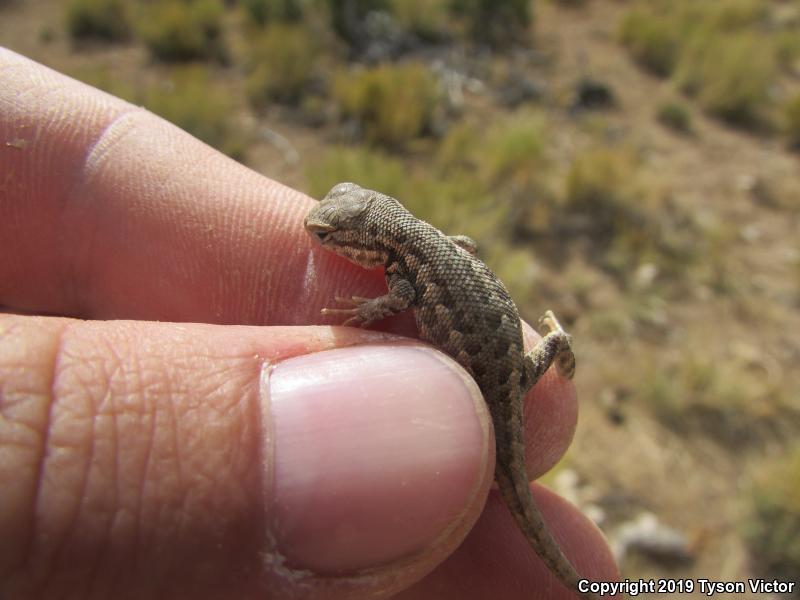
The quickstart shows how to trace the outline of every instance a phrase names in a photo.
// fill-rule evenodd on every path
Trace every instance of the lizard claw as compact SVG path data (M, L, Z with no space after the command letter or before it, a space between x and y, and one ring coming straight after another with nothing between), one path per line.
M360 324L363 328L364 324L358 308L323 308L320 312L324 315L350 315L341 325L344 326L348 326L352 324Z
M340 296L336 296L335 301L341 304L347 305L352 307L356 307L360 305L370 301L372 299L359 296L344 297Z
M323 308L320 312L324 315L347 314L354 314L357 309L353 308Z

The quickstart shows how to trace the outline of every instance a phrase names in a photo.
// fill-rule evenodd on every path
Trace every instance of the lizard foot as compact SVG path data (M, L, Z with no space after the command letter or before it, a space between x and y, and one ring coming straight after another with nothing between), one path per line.
M358 325L365 328L373 322L381 319L392 314L392 311L387 311L380 298L368 298L357 296L353 296L349 298L335 297L336 301L343 304L349 304L351 308L322 308L321 313L325 315L350 315L342 324L343 326Z
M546 328L550 332L559 331L564 332L564 330L560 323L554 314L552 310L547 310L543 316L539 320L539 326Z
M551 310L547 310L539 321L540 326L547 329L547 337L560 337L560 348L554 359L558 373L567 379L571 379L574 375L576 366L575 361L575 357L571 345L571 336L564 329L554 314Z

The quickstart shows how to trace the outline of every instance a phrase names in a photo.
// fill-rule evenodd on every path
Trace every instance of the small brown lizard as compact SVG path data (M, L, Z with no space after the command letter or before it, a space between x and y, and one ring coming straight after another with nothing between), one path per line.
M523 397L554 362L561 376L572 378L576 366L570 339L551 312L547 311L540 322L549 331L531 352L525 355L519 314L506 288L486 265L475 256L476 244L465 236L447 236L429 224L416 218L394 198L350 183L339 183L307 215L304 224L310 235L325 248L364 268L384 267L388 294L375 298L355 297L336 300L350 304L350 308L325 308L322 313L348 315L344 325L360 324L363 328L374 321L413 308L420 337L454 358L476 381L487 403L493 420L496 442L496 479L503 498L519 527L536 553L567 587L577 592L579 576L550 533L531 494L525 464L523 429ZM594 594L578 594L584 598L595 598Z

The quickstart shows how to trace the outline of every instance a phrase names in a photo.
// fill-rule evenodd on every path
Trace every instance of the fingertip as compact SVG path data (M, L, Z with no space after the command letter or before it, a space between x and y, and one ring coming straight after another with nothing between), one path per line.
M551 469L564 455L572 442L577 426L579 409L574 382L561 376L552 367L525 396L523 412L526 444L526 464L530 479L535 479ZM524 322L523 329L526 351L530 350L542 337Z
M597 525L575 506L543 485L533 483L532 490L536 503L544 517L548 527L566 556L581 576L589 581L616 581L620 576L618 566L604 534ZM548 577L556 578L544 567Z
M484 512L463 544L435 571L397 597L403 600L432 600L444 597L457 597L463 600L479 600L489 597L497 597L506 600L576 600L575 592L566 588L536 555L518 529L511 515L496 491L489 496ZM619 579L619 572L610 549L602 533L591 521L565 500L541 486L534 484L532 492L547 524L560 547L581 576L591 581L615 581Z

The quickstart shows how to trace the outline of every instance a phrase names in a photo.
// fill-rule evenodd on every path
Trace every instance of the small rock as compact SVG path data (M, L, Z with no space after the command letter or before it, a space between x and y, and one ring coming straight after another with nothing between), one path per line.
M578 82L571 106L571 110L608 109L616 104L614 93L609 85L601 81L588 78L583 78Z
M504 106L511 108L515 108L525 103L534 102L538 102L543 98L545 89L543 85L530 79L522 77L517 79L510 79L498 92L498 101Z
M740 173L736 178L735 183L737 190L743 193L751 193L754 189L757 183L757 177L752 174L748 173Z
M763 232L761 228L756 224L751 223L742 227L739 232L741 239L749 243L755 242L762 238Z
M667 562L675 564L684 564L693 560L688 541L685 535L673 528L668 527L660 523L654 514L646 512L620 526L612 536L612 547L617 561L621 566L629 553L636 552L643 554L661 562Z
M635 280L637 285L643 288L651 286L660 272L658 266L653 263L642 263L637 269L635 273Z

